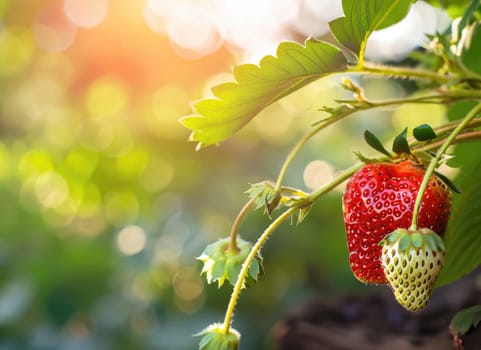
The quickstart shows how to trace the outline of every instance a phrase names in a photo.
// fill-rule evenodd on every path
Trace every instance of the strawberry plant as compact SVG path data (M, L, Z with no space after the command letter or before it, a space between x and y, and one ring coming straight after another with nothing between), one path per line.
M194 113L181 119L181 123L192 131L190 140L197 143L197 149L218 144L232 136L268 106L314 81L332 75L343 76L342 86L353 98L332 101L336 104L321 108L327 117L316 122L292 148L274 181L267 180L251 185L246 202L233 224L230 236L208 246L200 256L208 283L222 284L227 281L234 287L222 322L215 323L201 331L200 350L238 349L240 334L232 327L234 310L243 289L256 283L263 271L261 251L267 240L284 221L296 216L299 225L308 214L314 203L347 180L342 204L346 230L346 245L350 253L350 265L355 276L362 282L390 285L397 301L410 311L420 310L428 304L433 288L454 282L481 264L481 225L478 202L481 195L481 186L476 178L481 170L481 159L475 150L479 150L481 135L481 29L479 0L468 3L442 2L454 16L451 26L444 32L430 36L430 42L423 50L411 53L409 64L399 63L388 65L366 59L366 44L373 32L394 25L405 17L414 1L408 0L342 0L344 16L329 23L336 45L309 37L304 44L283 41L278 47L276 56L265 56L258 65L245 64L234 67L234 81L212 87L213 97L194 102ZM285 184L286 174L293 161L305 144L328 127L360 112L387 107L396 108L408 103L444 105L450 122L430 126L422 118L412 132L405 129L395 138L391 152L369 131L363 132L367 143L380 152L382 156L356 154L360 161L341 172L328 184L309 192ZM410 85L410 94L392 99L375 100L365 97L363 85L354 82L359 76L407 80ZM260 234L255 244L245 241L238 236L238 227L252 208L262 208L272 221ZM456 161L461 164L461 174L455 179L461 188L461 194L439 167ZM460 144L473 145L461 149Z

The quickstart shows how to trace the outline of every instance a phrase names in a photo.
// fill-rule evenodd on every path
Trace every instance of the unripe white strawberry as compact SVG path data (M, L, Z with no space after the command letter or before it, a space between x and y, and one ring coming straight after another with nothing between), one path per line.
M442 239L432 230L424 228L413 231L402 229L398 229L387 236L380 242L382 249L381 261L385 275L394 293L396 300L405 308L410 311L418 311L423 309L428 303L431 297L434 284L442 268L444 262L445 248Z

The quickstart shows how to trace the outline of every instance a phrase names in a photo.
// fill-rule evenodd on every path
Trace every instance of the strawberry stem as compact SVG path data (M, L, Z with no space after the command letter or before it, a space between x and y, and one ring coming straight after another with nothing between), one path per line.
M427 169L417 195L414 207L411 228L410 226L410 230L417 230L418 226L418 216L424 192L434 171L437 166L440 159L447 149L456 138L459 133L468 125L470 121L476 117L481 111L481 102L474 107L470 111L451 133L446 139L436 153L436 155L431 161Z
M238 252L239 250L237 246L237 235L239 227L243 219L252 205L255 201L257 197L252 197L244 206L238 214L232 226L230 233L230 240L229 244L227 248L227 251L233 251Z
M236 304L242 289L245 287L245 281L251 264L266 241L278 226L298 210L299 206L294 206L285 211L270 224L262 234L250 251L243 264L232 292L226 312L223 324L223 330L224 334L229 334L230 327Z

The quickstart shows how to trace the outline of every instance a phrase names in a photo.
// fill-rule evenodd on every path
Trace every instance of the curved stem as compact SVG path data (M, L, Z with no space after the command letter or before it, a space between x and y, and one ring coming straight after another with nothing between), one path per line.
M279 172L275 187L274 189L277 193L280 189L288 168L300 150L304 145L308 141L321 130L330 125L343 118L348 115L343 115L336 118L326 120L321 124L317 126L312 130L307 133L302 139L298 141L291 151L290 151Z
M420 208L424 192L437 165L440 159L452 142L462 130L475 117L481 110L481 103L474 107L450 134L438 150L435 157L431 161L427 169L422 182L419 189L416 199L413 212L412 224L409 230L417 230L418 224L418 215Z
M307 198L312 202L316 201L320 197L326 193L330 191L348 179L357 171L366 164L362 162L359 162L349 168L345 170L337 177L332 181L326 185L311 193Z
M402 104L407 103L437 103L441 102L435 100L439 99L443 100L447 99L451 101L470 100L481 99L481 92L474 91L466 92L462 90L458 91L449 91L445 93L425 96L397 99L378 101L372 101L366 100L364 105L362 107L354 108L353 109L324 120L312 130L305 134L295 145L289 153L284 162L279 172L274 189L276 192L280 190L287 171L290 165L305 143L323 129L336 122L348 116L357 112L376 108ZM343 103L354 102L352 101L338 101Z
M237 242L237 235L240 224L247 213L249 209L255 201L256 197L252 197L244 206L238 214L232 226L230 233L230 241L227 250L231 250L238 251Z
M290 208L284 212L271 223L262 234L250 251L243 264L232 293L228 304L223 325L224 329L223 330L225 334L228 334L230 327L232 318L236 304L242 289L243 289L250 265L266 241L278 226L294 213L299 208L296 206Z
M348 179L358 170L364 166L364 163L359 162L344 171L335 179L328 184L313 192L302 201L287 210L274 220L262 234L252 248L243 264L230 298L223 325L225 335L229 332L234 310L243 287L251 264L267 240L277 227L288 218L297 210L307 204L312 203ZM481 103L472 114L471 112L463 121L449 136L441 145L441 142L429 144L422 148L417 149L413 149L413 153L418 153L439 148L439 157L444 153L449 145L460 142L472 139L481 139L481 132L470 132L459 135L460 131L470 122L481 109ZM243 212L246 207L248 208L249 201L240 212ZM381 161L386 158L380 158Z

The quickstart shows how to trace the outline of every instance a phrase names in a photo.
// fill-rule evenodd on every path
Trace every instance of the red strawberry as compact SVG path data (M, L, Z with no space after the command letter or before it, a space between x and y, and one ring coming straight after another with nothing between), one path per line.
M387 283L381 263L381 248L378 243L388 234L400 228L409 228L411 224L414 203L425 172L422 167L416 165L411 161L407 160L397 163L375 163L366 165L352 176L347 184L345 193L343 197L343 212L347 236L350 264L355 277L364 283ZM442 236L446 228L449 217L451 204L451 193L447 185L437 176L433 175L423 196L418 219L419 227L428 228Z

